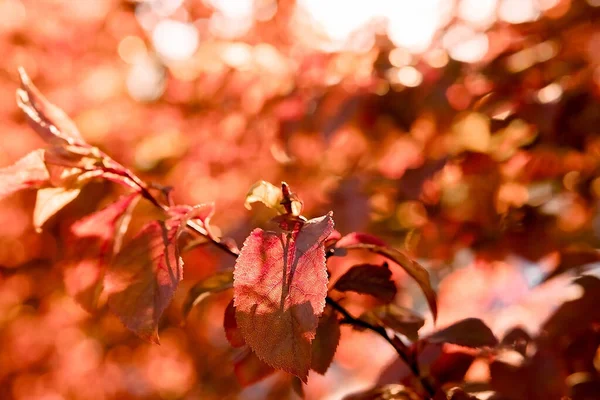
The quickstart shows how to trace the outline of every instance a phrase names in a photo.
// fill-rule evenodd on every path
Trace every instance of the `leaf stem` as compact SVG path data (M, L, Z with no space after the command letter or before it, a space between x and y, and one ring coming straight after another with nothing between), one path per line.
M386 329L382 326L372 324L368 322L352 316L345 308L332 298L328 296L325 302L344 317L344 323L355 326L364 328L372 331L376 333L386 340L395 350L400 357L410 369L412 374L417 378L427 393L429 399L433 398L436 391L425 377L421 376L420 370L416 356L411 356L411 352L408 346L395 334L391 336L387 333Z

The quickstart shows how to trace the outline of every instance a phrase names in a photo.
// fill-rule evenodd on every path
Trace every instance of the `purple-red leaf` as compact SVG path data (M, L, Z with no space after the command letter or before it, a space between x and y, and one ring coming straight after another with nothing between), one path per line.
M334 286L335 289L342 292L351 291L363 294L368 294L386 303L390 303L394 298L397 292L396 284L391 279L392 274L387 263L380 266L369 264L364 264L353 266L343 275L338 279Z
M193 286L188 293L188 294L183 306L183 315L185 319L193 307L197 305L212 294L226 290L233 287L233 269L228 269L216 273L207 278L200 281Z
M260 229L255 229L246 240L236 263L234 277L234 295L236 311L236 319L246 342L260 358L273 367L284 370L297 376L305 382L310 368L311 358L311 343L315 336L319 317L324 309L327 290L327 273L325 263L324 242L333 229L333 221L330 214L304 223L300 229L290 233L266 232Z
M369 321L375 321L407 337L412 341L418 340L418 332L424 324L424 319L407 309L391 304L387 304L368 311L360 317L363 319Z
M44 150L39 149L28 154L10 166L0 169L0 199L20 190L39 186L45 183L49 180L49 174L44 162Z
M244 346L246 344L244 339L238 326L235 317L235 311L234 304L232 299L228 304L225 310L224 315L224 321L223 323L226 337L229 342L231 346L235 348Z
M320 374L325 374L332 362L340 340L340 325L337 317L337 313L327 308L319 320L315 338L312 343L312 354L311 369Z
M433 317L434 323L437 318L437 299L436 294L431 285L429 274L426 269L403 253L386 245L381 239L371 235L356 232L345 236L336 243L336 249L363 249L383 256L396 263L414 279L420 287L425 296Z
M159 319L170 302L179 282L182 278L182 262L177 247L177 238L180 222L179 218L172 218L165 221L153 221L144 226L131 242L127 243L116 257L107 270L105 282L109 295L108 304L111 309L122 321L127 327L141 337L154 342L158 343L158 334L157 330Z
M423 340L432 343L449 343L472 348L491 347L498 345L498 340L488 326L479 319L475 318L469 318L457 322L444 329L437 331Z
M95 309L98 297L102 289L102 281L108 258L112 250L112 243L117 231L125 230L129 220L128 218L123 218L138 195L132 194L123 197L101 210L75 222L71 227L66 243L67 254L64 266L64 275L66 291L72 296L87 310Z
M72 120L59 108L49 102L39 91L33 84L23 68L19 68L19 72L21 81L21 88L17 90L17 104L26 115L29 123L33 128L41 137L45 141L50 144L63 146L64 145L85 144Z

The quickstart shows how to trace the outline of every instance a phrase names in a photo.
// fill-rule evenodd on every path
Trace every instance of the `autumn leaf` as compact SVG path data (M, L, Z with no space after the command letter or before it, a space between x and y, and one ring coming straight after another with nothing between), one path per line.
M17 90L17 104L26 115L29 123L45 142L58 146L84 144L83 140L78 130L73 122L62 110L51 103L46 99L34 85L23 68L19 68L19 72L21 83L21 88Z
M234 295L237 321L246 342L260 358L273 367L284 370L297 376L305 382L310 368L311 358L311 343L315 336L319 317L324 309L327 290L327 274L325 264L324 242L333 229L333 221L330 214L305 222L299 230L291 233L266 232L261 229L255 229L246 240L236 263L234 275Z
M88 311L95 309L98 297L102 289L102 281L107 262L112 250L112 244L117 231L125 231L130 219L124 217L127 212L138 197L138 193L123 196L103 209L75 222L71 227L66 242L66 250L67 254L63 270L66 290L73 297Z
M231 346L235 348L244 346L246 344L237 324L235 316L235 311L233 298L228 304L225 310L224 315L224 320L223 324L225 332L226 337Z
M336 313L331 309L327 309L320 318L315 337L312 343L312 350L311 369L320 374L324 375L329 368L332 362L339 343L341 333L340 326Z
M269 208L276 210L280 214L286 214L286 205L284 204L287 200L292 215L299 216L302 211L302 202L291 192L283 193L281 188L274 185L267 181L261 180L254 184L247 193L244 205L247 209L251 209L253 203L260 202ZM283 182L282 186L289 189L288 185Z
M426 269L403 253L386 245L381 239L371 235L355 232L341 238L336 244L336 249L340 248L345 249L360 249L369 251L383 256L396 263L414 279L420 287L426 298L433 317L434 323L437 318L437 296L431 285L429 274Z
M493 347L498 345L498 340L490 329L484 322L476 318L468 318L457 322L444 329L438 331L423 339L425 341L438 344L445 343L449 343L472 348L487 347Z
M378 323L387 327L405 336L411 340L414 341L418 339L418 332L424 324L424 319L406 308L400 307L394 304L386 304L372 309L361 315L360 319Z
M0 169L0 199L4 198L17 191L40 186L48 181L50 177L44 162L44 150L40 149L28 154L10 166Z
M183 315L185 319L193 307L201 303L201 302L212 294L226 290L233 287L233 269L227 269L218 272L205 279L202 280L195 284L189 291L183 306Z
M158 343L158 334L157 330L160 317L170 302L179 282L182 278L183 266L177 247L177 236L181 222L180 218L171 218L165 221L154 221L146 224L138 234L128 243L119 252L107 270L105 285L109 294L108 305L127 327L142 338Z
M397 292L396 284L391 279L392 274L387 263L385 263L381 266L366 264L357 265L352 267L335 282L334 289L342 292L351 291L363 294L368 294L386 303L390 303L394 298Z
M69 189L61 187L49 187L38 190L36 200L33 217L33 223L36 230L40 231L45 222L49 220L54 215L63 208L74 200L79 194L81 190L80 188L71 188Z
M400 384L390 384L373 388L360 392L349 395L343 398L343 400L421 400L422 398L410 388Z
M561 251L560 256L560 262L554 270L544 278L542 282L547 281L561 274L573 269L581 271L583 266L596 263L600 261L600 252L595 249L588 248L590 249L582 248L584 249L569 249Z

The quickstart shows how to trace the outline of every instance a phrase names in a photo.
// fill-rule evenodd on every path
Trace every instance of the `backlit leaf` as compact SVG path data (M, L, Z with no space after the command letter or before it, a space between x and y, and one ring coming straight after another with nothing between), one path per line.
M19 68L19 72L21 81L21 88L17 90L17 104L26 115L29 123L42 139L48 143L53 145L84 144L83 140L78 130L72 120L59 108L49 102L39 91L33 84L23 68Z
M179 282L182 278L183 268L182 262L177 249L177 235L180 223L179 218L172 218L165 221L154 221L147 224L141 230L117 255L107 270L105 282L109 295L108 305L127 327L141 337L154 342L158 343L158 334L157 330L159 319L170 302Z
M490 329L480 319L474 318L469 318L457 322L444 329L438 331L424 339L430 343L449 343L467 347L477 348L482 347L493 347L498 344L498 340Z
M275 209L280 213L284 213L285 211L284 207L280 204L283 198L282 193L280 188L266 181L261 180L255 183L249 190L246 196L244 205L248 209L252 209L252 203L260 202L269 208Z
M435 322L437 318L437 301L436 294L431 285L429 274L426 269L403 253L386 245L381 239L371 235L359 233L352 233L341 238L336 244L336 248L351 249L363 249L383 256L396 263L414 279L420 287L425 296Z
M244 339L238 326L235 317L235 311L234 304L232 299L228 304L225 310L224 315L224 320L223 324L225 332L226 337L229 342L231 346L235 348L244 346L246 344Z
M184 318L187 317L192 308L199 304L212 294L226 290L233 287L233 269L227 269L218 272L205 279L201 280L192 287L189 292L183 306L183 314Z
M381 266L369 264L364 264L353 266L343 275L338 279L334 286L335 289L342 292L349 291L370 295L384 302L388 303L392 302L397 292L396 284L390 279L392 274L386 262Z
M377 387L353 394L344 397L344 400L420 400L423 398L420 396L411 389L401 384L391 384Z
M260 358L275 368L282 369L295 375L306 382L311 360L311 343L315 336L319 317L324 309L327 290L327 274L325 264L324 242L333 229L333 221L330 214L307 222L298 230L291 233L266 232L261 229L255 229L246 240L236 263L234 277L234 295L237 321L246 342Z
M44 150L39 149L28 154L10 166L0 169L0 199L1 199L17 191L25 189L39 186L47 182L49 178L49 174L44 162Z
M72 296L86 309L92 311L95 307L102 288L102 281L108 258L112 250L112 244L117 230L125 230L129 220L123 221L123 218L133 201L138 198L138 194L132 194L123 197L103 209L75 222L71 227L66 242L66 258L63 270L66 290Z
M44 224L44 223L59 211L74 200L79 194L81 190L80 188L49 187L38 190L36 200L33 218L34 227L39 231Z

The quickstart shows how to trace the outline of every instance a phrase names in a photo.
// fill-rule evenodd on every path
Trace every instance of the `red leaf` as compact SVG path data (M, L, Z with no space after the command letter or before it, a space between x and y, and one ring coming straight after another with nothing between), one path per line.
M63 146L76 144L81 145L86 145L72 120L59 108L49 102L39 91L33 84L23 68L19 68L19 72L21 81L21 89L17 89L17 104L26 115L29 123L40 136L45 141L50 144Z
M391 279L392 274L386 262L381 267L376 265L368 264L364 264L353 266L343 275L337 281L334 286L335 289L342 292L349 291L353 291L358 293L370 295L386 303L390 303L394 298L397 292L396 284Z
M153 221L144 226L140 232L130 242L126 244L108 268L105 283L109 294L108 304L111 309L122 321L126 326L142 338L158 343L158 334L157 330L159 319L170 302L179 282L182 278L182 262L177 247L177 239L180 223L180 218L172 218L165 221Z
M10 166L0 169L0 199L1 199L17 191L25 189L39 186L45 183L49 180L49 174L44 162L44 150L39 149L28 154Z
M226 337L229 342L231 346L235 348L244 346L246 344L241 332L238 327L235 317L235 311L233 298L228 304L225 310L224 315L224 321L223 323Z
M427 300L429 306L431 310L434 322L437 318L437 301L436 294L431 285L429 274L426 269L403 253L386 245L382 240L374 236L355 232L345 236L336 243L336 248L351 249L363 249L383 256L396 263L410 275L417 283L421 288Z
M449 343L467 347L477 348L482 347L493 347L498 345L498 340L490 329L480 319L474 318L469 318L457 322L444 329L438 331L424 339L430 343Z
M272 366L290 372L306 382L311 360L311 342L315 337L318 319L324 308L327 291L327 273L325 263L324 242L333 229L333 220L329 215L307 221L301 229L291 233L266 232L260 229L255 229L246 240L236 263L234 277L234 294L237 322L247 343L259 357Z
M319 320L315 338L312 343L312 350L311 369L320 374L325 374L332 362L340 340L340 325L336 313L331 309L326 310Z
M274 373L275 371L272 367L263 362L256 354L249 349L246 349L234 362L234 372L239 383L242 387L246 387L258 382L263 379Z
M108 257L112 250L111 246L117 230L124 230L123 224L127 225L128 221L123 222L123 216L129 210L132 203L138 196L136 193L122 197L105 208L78 221L72 225L66 243L67 255L64 267L64 275L66 290L72 296L86 309L92 311L95 307L102 288L102 280Z
M188 315L192 308L201 302L211 294L223 291L233 287L233 269L228 269L216 273L205 279L195 284L190 290L183 306L183 311L184 319Z

